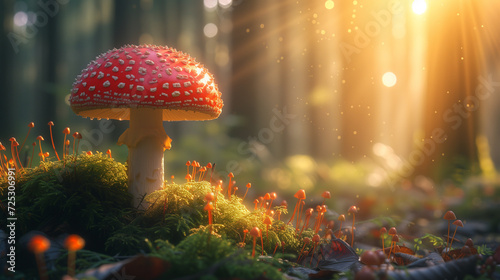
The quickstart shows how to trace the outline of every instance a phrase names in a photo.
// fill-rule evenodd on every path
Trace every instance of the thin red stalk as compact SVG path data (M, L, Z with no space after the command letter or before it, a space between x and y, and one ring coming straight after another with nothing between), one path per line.
M59 162L60 159L58 155L57 150L56 151L55 147L52 134L52 125L49 125L50 129L50 133L52 145L55 152L55 154Z

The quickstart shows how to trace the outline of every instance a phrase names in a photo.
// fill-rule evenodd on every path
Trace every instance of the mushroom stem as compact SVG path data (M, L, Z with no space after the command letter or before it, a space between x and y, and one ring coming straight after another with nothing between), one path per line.
M137 109L130 109L130 126L119 138L118 145L126 144L129 150L128 163L129 192L134 196L134 207L138 207L144 196L158 190L163 186L164 180L164 153L165 149L170 149L170 144L171 140L166 134L162 123L163 119L162 110L146 108L141 108ZM147 204L142 206L147 209Z
M55 154L59 162L60 159L58 155L57 151L54 144L52 132L52 126L55 124L51 121L48 123L49 127L50 133L52 145L55 152Z

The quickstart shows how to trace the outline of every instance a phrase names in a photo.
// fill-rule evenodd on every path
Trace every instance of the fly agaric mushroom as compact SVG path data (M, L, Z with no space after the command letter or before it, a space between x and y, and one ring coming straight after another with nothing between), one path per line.
M161 188L164 182L164 151L171 148L171 140L167 135L163 126L163 121L209 120L219 117L223 106L220 93L212 75L200 64L188 55L169 47L148 45L127 45L117 49L113 49L99 56L84 69L74 82L69 101L74 112L82 117L130 120L130 127L119 137L118 145L127 144L129 151L128 165L129 189L135 200L133 205L137 206L143 196Z

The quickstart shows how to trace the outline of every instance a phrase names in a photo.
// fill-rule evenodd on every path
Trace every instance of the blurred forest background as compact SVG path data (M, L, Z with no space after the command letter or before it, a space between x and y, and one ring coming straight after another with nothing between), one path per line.
M80 131L91 145L84 148L105 152L109 148L122 163L126 160L127 149L114 143L129 124L113 120L112 130L103 132L98 121L81 118L72 112L67 101L73 80L88 63L102 52L128 44L148 44L167 45L188 53L212 71L221 90L225 106L219 119L207 122L165 123L166 131L173 140L172 150L165 153L166 173L181 177L187 160L216 163L221 176L233 171L237 182L276 187L293 193L299 188L325 187L332 188L357 185L396 188L405 182L432 182L460 184L469 177L479 176L493 182L499 179L496 171L500 166L500 107L499 2L494 0L348 0L167 0L40 0L36 1L4 0L0 5L2 36L0 40L0 140L5 146L11 136L24 139L30 121L36 122L30 138L41 135L50 140L47 123L54 120L55 144L62 146L62 131L67 125L74 131ZM31 157L31 139L20 152L26 159Z

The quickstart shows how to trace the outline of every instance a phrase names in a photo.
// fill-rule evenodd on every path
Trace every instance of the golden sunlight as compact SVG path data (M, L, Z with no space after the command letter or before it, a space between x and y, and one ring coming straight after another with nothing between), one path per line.
M418 15L422 14L426 11L427 7L426 1L424 0L414 0L412 4L412 9L414 13Z

